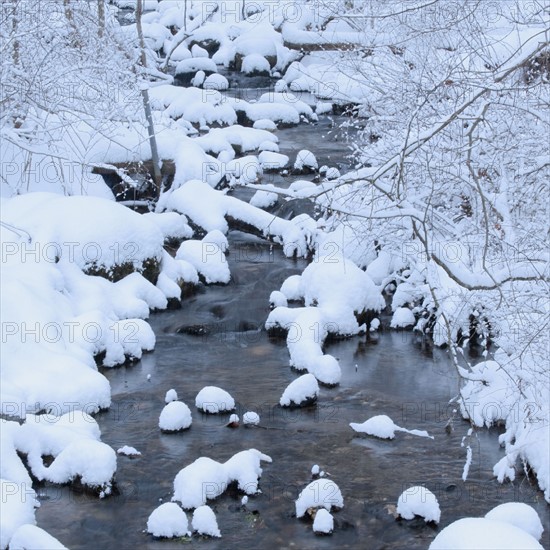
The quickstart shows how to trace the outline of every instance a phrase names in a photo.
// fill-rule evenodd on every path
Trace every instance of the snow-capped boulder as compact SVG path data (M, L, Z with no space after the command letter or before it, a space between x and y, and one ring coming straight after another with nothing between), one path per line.
M9 544L9 550L67 550L67 548L58 540L44 530L34 525L28 524L24 524L17 529L11 538Z
M422 486L413 486L402 492L398 499L396 511L403 518L407 520L411 520L416 516L423 517L426 522L430 522L439 523L441 515L439 504L435 495L428 489Z
M251 76L269 75L271 68L269 61L263 56L257 53L252 53L247 55L242 59L241 72L245 73L246 75Z
M215 386L205 386L197 395L195 401L195 406L204 412L214 414L226 411L232 411L235 407L235 402L232 396L227 391Z
M337 509L343 508L344 502L341 492L336 483L331 480L324 478L315 480L310 483L302 490L295 503L296 515L299 518L303 517L308 509L314 509L323 508L330 512L333 507Z
M277 130L277 126L272 120L268 119L261 119L254 122L253 127L255 129L265 130L268 131L273 132Z
M260 422L260 417L256 412L248 411L243 416L243 423L246 425L258 425Z
M391 324L390 323L391 328L405 328L413 326L416 322L415 316L409 308L401 307L397 308L392 317Z
M509 550L543 550L542 545L531 535L525 531L515 526L505 522L483 518L464 518L450 524L439 533L429 546L429 550Z
M178 397L177 393L175 389L170 389L166 392L165 399L165 403L167 404L173 401L177 401Z
M141 456L141 452L140 452L132 446L124 445L125 446L121 447L117 450L117 454L123 455L125 456L134 457Z
M172 502L160 504L150 515L147 522L147 532L156 537L170 538L175 537L179 537L189 535L188 520L184 511L176 504Z
M260 164L263 170L267 172L272 171L276 171L280 170L284 168L288 165L290 158L286 155L274 152L266 151L262 151L258 157Z
M221 535L217 522L215 514L211 508L206 504L195 509L193 513L192 522L193 530L199 534L214 537L221 537Z
M192 423L192 418L190 409L186 404L180 401L171 401L162 409L159 419L159 427L162 431L173 432L184 430L189 428Z
M315 172L318 168L318 164L317 160L315 156L311 151L307 150L302 150L298 152L296 159L294 163L294 172L298 174L304 174L311 173Z
M334 519L330 512L323 508L317 510L313 524L313 531L318 534L328 535L332 533L334 529Z
M350 423L351 428L358 433L362 433L383 439L393 439L395 436L395 432L403 432L414 435L434 439L426 431L420 430L410 430L397 426L389 416L385 415L376 415L362 423Z
M208 90L212 89L213 90L224 91L229 89L229 83L228 79L224 76L219 74L212 74L205 79L203 84L203 88Z
M485 516L487 519L500 521L508 523L522 529L539 541L544 530L540 519L536 511L530 506L524 503L518 502L509 502L497 506L488 512Z
M316 402L319 392L319 386L316 378L313 374L309 373L301 376L289 384L283 393L280 399L280 405L284 407L300 407L309 405Z
M274 291L270 293L269 301L270 305L272 308L277 307L287 307L288 305L287 297L282 292L278 291Z

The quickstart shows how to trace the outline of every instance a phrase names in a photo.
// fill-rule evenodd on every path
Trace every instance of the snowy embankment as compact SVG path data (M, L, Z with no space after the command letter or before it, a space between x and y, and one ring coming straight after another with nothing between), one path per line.
M1 406L3 415L24 422L2 421L0 475L3 481L3 494L11 494L21 504L2 506L2 549L19 526L34 523L34 493L31 480L18 452L26 456L28 467L35 478L61 484L77 481L96 490L102 496L110 493L111 482L116 470L116 455L113 449L100 441L100 432L96 422L88 415L111 405L110 387L106 378L98 372L96 361L103 366L110 367L140 358L143 352L154 349L155 335L145 320L151 310L166 308L168 298L180 298L180 284L197 282L197 271L187 262L171 258L163 249L164 238L190 235L184 217L171 214L139 215L112 201L98 198L37 193L2 200L1 218L2 272L2 337ZM48 467L42 459L48 455L54 458Z

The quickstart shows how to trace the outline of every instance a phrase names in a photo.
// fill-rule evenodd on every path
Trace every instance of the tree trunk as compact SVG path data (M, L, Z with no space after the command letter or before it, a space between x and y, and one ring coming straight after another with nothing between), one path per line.
M105 0L98 0L98 35L101 39L104 35L105 31Z
M157 193L160 197L162 180L160 168L160 162L154 126L150 104L148 91L145 87L141 92L143 101L145 114L148 127L149 140L151 151L153 167L153 178ZM141 17L143 13L143 0L138 0L136 8L136 27L141 51L140 58L142 67L147 67L147 62Z

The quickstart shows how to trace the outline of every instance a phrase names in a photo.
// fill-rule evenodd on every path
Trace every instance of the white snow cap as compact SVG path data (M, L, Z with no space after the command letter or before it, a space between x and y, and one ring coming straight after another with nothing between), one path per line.
M150 515L147 522L147 532L156 537L164 537L168 538L177 537L188 535L188 520L186 514L177 504L171 502L162 504L153 511Z
M320 469L318 465L316 464L312 466L311 470L311 474L314 475L319 475L320 471Z
M217 522L215 514L211 508L206 504L195 509L193 513L192 522L193 530L202 535L206 535L214 537L221 537L221 535Z
M261 461L272 463L271 458L255 449L249 449L235 454L223 464L207 457L201 457L181 470L174 479L174 495L171 500L180 502L185 509L196 508L205 504L208 499L213 499L224 493L230 483L236 481L239 489L249 495L255 494L258 490L258 481L262 473Z
M232 411L235 407L235 402L232 396L224 390L215 386L205 386L197 395L195 401L195 406L202 411L214 414L225 411Z
M177 431L186 429L190 427L192 423L192 418L190 409L186 404L180 401L170 401L163 409L159 418L159 426L162 431Z
M313 524L313 532L321 534L329 534L333 532L334 526L334 520L332 515L326 509L322 508L317 511Z
M311 399L316 399L319 393L319 386L317 380L313 374L309 373L301 376L288 385L280 399L280 406L287 407L292 405L299 406L304 402Z
M409 430L396 425L391 418L386 415L377 415L372 417L361 424L355 423L350 423L351 428L358 433L363 433L384 439L393 439L395 436L395 432L403 432L422 437L434 439L428 432L421 430Z
M296 509L296 516L299 518L303 517L308 508L324 508L329 512L332 507L339 508L343 508L344 504L343 498L340 489L332 480L326 479L319 479L311 482L303 489L295 503Z
M127 456L139 456L142 454L138 450L131 446L125 445L124 446L120 448L117 450L117 454L119 454Z
M67 550L65 546L58 541L58 540L42 529L34 525L28 524L20 526L15 532L10 540L9 545L10 550Z
M270 295L269 300L270 304L274 307L286 307L288 306L288 302L286 296L282 292L278 291L272 291Z
M438 534L429 547L429 550L520 550L543 550L542 546L535 538L525 531L508 523L484 518L464 518L454 522L445 528Z
M530 506L524 503L516 502L508 502L495 507L486 514L484 518L505 522L522 529L539 541L544 530L540 519L536 511Z
M295 170L302 170L305 168L309 168L313 170L317 170L318 166L317 160L315 156L311 151L307 150L302 150L298 152L294 166Z
M245 425L258 425L260 421L260 417L256 412L248 411L243 416L243 421Z
M435 495L428 489L422 486L413 486L403 492L399 497L397 505L397 512L403 519L411 520L416 516L420 516L424 518L426 522L432 521L439 524L441 513L439 504Z
M171 389L166 392L165 399L165 403L167 404L173 401L177 401L178 399L178 395L175 389Z

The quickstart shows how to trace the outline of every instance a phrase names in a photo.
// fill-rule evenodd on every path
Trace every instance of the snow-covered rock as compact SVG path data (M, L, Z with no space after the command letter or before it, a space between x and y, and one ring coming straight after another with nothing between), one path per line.
M444 528L436 537L429 546L429 550L520 550L543 550L541 544L531 535L525 531L508 523L484 518L463 518Z
M313 524L313 531L318 534L323 534L327 535L332 533L334 529L334 518L327 509L321 508L316 512Z
M260 417L256 412L248 411L243 416L243 423L246 425L258 425L260 422Z
M188 523L188 519L184 511L175 503L170 502L162 504L155 509L150 515L147 522L147 532L156 537L171 538L189 535Z
M288 164L290 160L288 156L283 154L267 151L263 151L259 154L258 158L263 170L269 171L272 170L279 170L285 168Z
M174 479L174 492L173 501L180 501L184 509L195 508L206 504L207 500L216 498L225 492L229 483L236 481L239 489L249 495L255 494L258 489L258 481L262 474L261 461L271 462L271 458L255 449L250 449L236 454L224 463L217 462L207 457L201 457L181 470Z
M286 298L285 294L279 291L274 291L270 293L269 302L272 307L287 307L288 305L287 296Z
M250 200L250 204L255 207L264 209L272 206L277 203L278 199L278 194L272 193L266 191L258 190L252 197Z
M409 308L401 307L397 308L392 317L391 324L390 323L391 328L406 328L412 326L416 323L415 317L412 311Z
M207 90L211 89L213 90L224 91L229 89L229 82L225 76L218 74L213 74L205 78L202 87Z
M34 525L28 524L20 526L14 533L9 542L9 550L67 550L67 548L58 540L42 529Z
M269 74L271 69L269 61L263 56L257 53L252 53L245 56L242 61L241 72L242 72L248 75L259 74Z
M192 522L193 530L199 533L199 534L214 537L221 537L221 534L217 522L215 514L211 508L206 504L195 509L193 513Z
M340 490L336 483L329 479L323 478L311 482L302 490L295 503L296 515L299 518L303 517L308 509L323 508L330 512L333 507L337 509L343 508L344 501Z
M7 480L8 479L0 479L0 490L2 498L2 506L0 506L0 548L4 549L7 548L10 540L19 527L26 524L35 524L34 508L39 506L39 502L36 499L36 495L30 484Z
M307 150L302 150L298 152L296 159L294 163L294 170L299 173L307 173L316 171L318 168L318 164L317 160L315 156L311 151Z
M283 393L279 402L282 407L298 407L308 405L316 402L319 392L319 386L316 378L313 374L309 373L301 376L289 384Z
M120 448L117 450L117 454L119 454L132 457L135 456L141 456L141 452L140 452L132 446L124 445L124 446Z
M165 403L167 404L173 401L177 401L178 399L178 395L175 389L172 388L167 391L165 397Z
M428 489L422 486L413 486L402 492L398 499L396 511L403 519L411 520L416 516L420 516L424 518L426 522L430 522L439 523L441 515L439 504L435 495Z
M540 519L536 511L530 506L524 503L518 502L509 502L497 506L488 512L485 516L487 519L505 522L515 526L527 532L537 540L541 538L544 530Z
M165 406L161 412L159 419L159 427L162 431L173 432L187 429L191 426L192 422L191 412L188 406L184 403L180 401L172 401L165 405Z
M220 413L226 411L232 411L235 407L235 402L232 396L227 391L215 386L205 386L197 395L195 401L195 406L204 412L212 414Z
M259 129L268 131L272 132L276 130L277 130L277 126L272 120L268 119L261 119L254 122L253 127L255 129Z
M426 431L420 430L410 430L397 426L389 416L385 415L376 415L362 423L349 423L353 430L359 433L363 433L383 439L393 439L395 436L395 432L403 432L414 435L434 439Z

